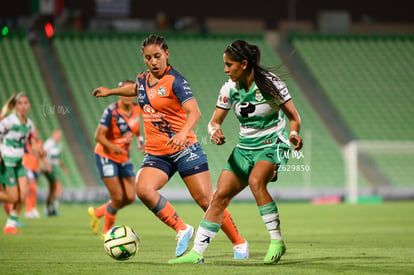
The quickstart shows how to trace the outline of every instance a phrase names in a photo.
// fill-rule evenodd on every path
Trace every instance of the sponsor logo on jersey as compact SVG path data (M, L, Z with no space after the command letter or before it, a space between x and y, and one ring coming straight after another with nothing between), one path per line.
M124 124L126 121L120 116L119 118L118 116L118 120L117 123L122 124Z
M143 108L143 111L147 113L155 113L155 111L150 105L146 104L145 104Z
M143 85L144 84L140 84L139 89L137 90L141 90L144 91L145 89Z
M156 90L152 88L152 89L149 90L148 93L149 98L153 98L157 95L157 91Z
M119 127L119 128L121 131L122 132L126 131L128 129L128 125L125 124L121 124Z
M273 143L273 139L267 139L263 141L263 144L272 144Z
M141 103L143 103L146 97L146 93L139 93L138 96L138 101Z

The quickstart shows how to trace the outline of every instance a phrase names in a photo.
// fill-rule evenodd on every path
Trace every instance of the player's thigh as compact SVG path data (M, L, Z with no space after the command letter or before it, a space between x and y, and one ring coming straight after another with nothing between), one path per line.
M202 172L194 174L190 176L184 177L183 180L187 187L191 195L196 202L205 210L207 209L210 203L212 195L212 185L211 178L210 174L208 170Z
M123 195L123 191L121 183L117 175L113 177L106 177L102 178L102 180L104 183L107 189L112 200L114 200L118 201L122 200Z
M18 187L19 193L19 198L22 202L26 197L26 196L28 188L28 180L26 176L25 177L25 173L24 175L17 178Z
M244 189L248 185L243 180L232 171L223 169L219 177L217 184L216 189L213 196L214 200L221 200L224 202L228 202L232 199Z
M4 201L4 202L9 203L14 203L18 201L19 199L19 191L17 183L16 185L11 186L7 186L3 185L3 191L5 195L6 193L6 198Z
M258 187L263 185L264 186L272 179L276 166L276 164L266 160L261 160L256 163L251 172L249 176L249 186L252 188Z
M155 192L159 190L165 186L169 179L168 175L162 170L158 168L152 167L141 167L137 174L135 185L137 194L139 195L145 193L151 193Z
M124 198L124 200L126 200L129 202L133 202L135 199L135 177L121 177L120 180L122 186Z

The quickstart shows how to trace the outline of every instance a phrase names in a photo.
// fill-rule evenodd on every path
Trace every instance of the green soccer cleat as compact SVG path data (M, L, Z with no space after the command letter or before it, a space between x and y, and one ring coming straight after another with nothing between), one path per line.
M190 252L178 258L174 259L168 261L168 264L182 264L186 263L193 264L200 264L204 263L204 259L202 255L200 254L199 254L193 250L190 251Z
M275 264L279 261L281 257L286 251L286 247L283 241L275 240L277 239L272 239L265 257L264 260L264 264Z

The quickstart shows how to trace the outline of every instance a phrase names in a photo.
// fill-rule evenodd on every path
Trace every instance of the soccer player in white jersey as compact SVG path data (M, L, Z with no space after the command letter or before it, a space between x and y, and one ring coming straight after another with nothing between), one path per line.
M62 131L59 129L54 129L50 137L43 143L43 148L46 153L46 158L48 165L44 171L44 173L48 181L49 185L49 192L48 196L46 200L46 214L48 217L53 216L58 216L59 214L58 210L59 200L63 189L61 183L59 179L59 167L61 167L65 174L68 175L68 170L63 161L61 157L63 146L61 141L62 137Z
M226 165L222 171L210 206L199 225L192 250L184 256L168 261L172 264L187 263L204 263L203 253L218 231L223 218L223 211L229 204L232 198L249 185L255 199L261 216L270 236L270 244L264 259L265 264L276 264L287 249L281 235L278 209L274 200L267 190L268 182L276 180L278 168L286 163L291 141L294 146L293 150L300 150L303 144L299 134L301 124L299 115L284 82L275 74L259 65L260 59L260 50L256 45L252 45L242 40L236 40L225 49L223 58L225 66L223 71L231 78L221 87L216 107L208 127L211 140L214 144L220 145L225 142L225 137L220 127L232 105L240 123L239 142L231 154ZM291 131L288 136L285 130L285 115L289 120L289 127Z
M11 96L7 102L3 107L1 112L0 131L1 142L0 149L1 154L0 173L1 186L0 189L0 201L7 203L12 203L13 207L10 211L6 224L3 229L3 234L17 234L22 233L15 227L18 223L18 217L26 197L27 187L27 179L22 161L26 142L30 141L32 146L33 150L38 151L39 149L33 137L35 124L27 117L30 106L30 102L28 97L23 93L18 93Z

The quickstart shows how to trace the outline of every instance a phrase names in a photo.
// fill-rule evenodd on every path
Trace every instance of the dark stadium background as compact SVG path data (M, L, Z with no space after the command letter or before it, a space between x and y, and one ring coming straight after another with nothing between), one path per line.
M292 160L292 164L307 165L308 149L312 154L311 173L289 173L280 179L279 185L271 187L273 194L281 199L345 198L347 194L345 167L342 151L351 140L389 140L397 142L410 142L414 140L414 131L412 126L414 57L414 19L409 1L306 1L302 0L270 1L163 1L35 0L2 1L0 11L0 26L2 33L0 44L0 103L19 89L27 90L32 100L32 115L43 130L41 135L44 139L53 127L62 127L65 134L65 159L70 165L71 175L64 179L64 201L83 201L104 200L108 194L97 176L92 154L94 142L93 135L98 117L109 100L98 103L89 97L93 88L102 85L114 85L119 78L133 78L143 65L139 55L139 43L148 33L157 32L165 35L172 51L171 60L188 77L200 100L203 117L197 129L200 140L204 142L209 159L214 183L223 163L237 139L236 135L220 150L208 144L205 126L214 107L215 92L225 79L222 69L220 54L226 44L239 37L260 44L267 65L284 64L289 76L288 85L302 114L304 135L312 141L312 146L304 146L305 160ZM361 154L359 166L360 197L374 200L414 198L413 172L410 166L414 160L414 153L409 154L396 153L392 156ZM170 197L177 199L189 199L178 178L174 178L166 191ZM336 94L337 83L340 89L345 87L356 93L351 97ZM375 119L375 113L385 112L390 118L381 125L382 118ZM44 200L46 184L42 179L38 197ZM230 117L227 127L237 132L237 125ZM106 72L103 68L114 65L118 60L123 65ZM136 154L133 158L137 168L143 155ZM54 31L47 38L46 31L48 22ZM241 195L241 199L252 199L247 191ZM355 64L367 56L367 63ZM352 108L362 103L364 110ZM85 115L85 102L91 113ZM349 72L355 73L346 78L340 78ZM355 124L361 118L368 123ZM396 86L386 84L395 81ZM353 86L347 87L350 79Z

